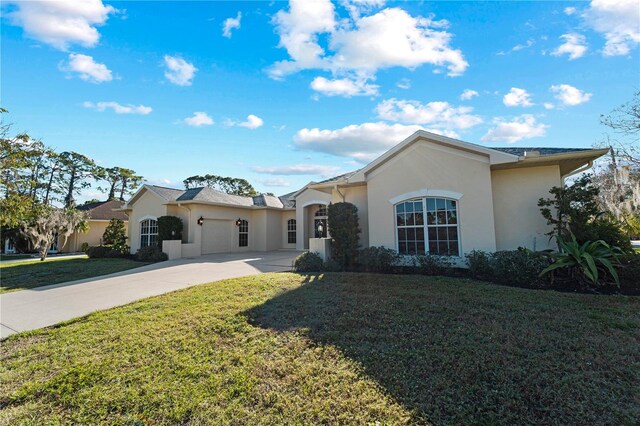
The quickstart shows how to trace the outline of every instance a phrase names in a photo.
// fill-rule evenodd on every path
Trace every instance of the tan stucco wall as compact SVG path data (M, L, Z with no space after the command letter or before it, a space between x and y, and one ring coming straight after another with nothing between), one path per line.
M393 204L388 200L403 194L423 190L450 191L463 194L458 203L458 214L460 225L460 241L463 255L473 249L492 251L496 249L492 197L491 174L488 157L426 142L419 142L406 149L367 175L369 243L372 246L383 246L396 249L395 217Z
M558 166L547 166L543 167L533 167L503 170L493 170L492 175L492 188L493 186L496 236L496 250L512 250L521 246L538 250L553 248L553 244L545 234L549 229L537 205L538 198L550 198L549 189L554 186L560 186L562 182Z
M312 189L307 189L296 197L296 210L297 232L297 240L296 247L299 251L308 248L308 239L313 235L311 229L313 226L313 221L308 217L313 215L319 204L327 205L331 202L332 196L331 194Z
M364 248L369 246L368 206L367 193L367 187L364 185L360 186L343 188L339 188L339 193L337 190L333 190L332 195L332 203L336 203L344 201L355 205L358 210L358 218L361 231L359 238L360 247ZM341 194L341 192L344 196L344 200Z
M161 216L167 215L167 207L159 197L147 191L141 195L139 199L133 204L132 209L129 215L129 224L128 243L131 248L131 252L134 253L140 248L140 222L147 218L151 218L156 219Z
M110 221L88 220L89 229L86 233L78 232L74 233L69 237L65 246L60 250L66 252L73 252L80 251L82 245L85 241L91 246L99 246L102 242L102 237ZM128 224L125 220L125 231L128 228ZM59 243L60 247L62 243L62 238Z

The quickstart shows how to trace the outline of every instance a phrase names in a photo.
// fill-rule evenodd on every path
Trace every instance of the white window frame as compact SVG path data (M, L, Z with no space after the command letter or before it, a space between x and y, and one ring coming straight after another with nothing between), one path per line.
M238 226L238 247L249 247L249 224L248 220L244 219L240 219L240 223ZM241 245L241 238L239 238L243 235L246 235L246 245ZM243 230L243 227L246 227L246 230Z
M428 232L429 228L427 216L427 199L441 199L454 201L456 204L456 220L458 251L458 255L451 255L446 257L459 259L462 258L462 249L460 225L461 221L460 208L460 201L461 195L457 198L429 194L423 196L404 199L397 201L393 204L393 212L394 230L395 250L403 256L414 256L406 253L400 253L399 248L398 228L397 219L397 212L396 207L400 204L407 202L412 202L421 201L423 208L423 222L425 251L425 255L429 255L429 239ZM408 226L408 228L415 228L421 225ZM445 191L437 191L441 194L445 192L451 194L451 192ZM440 227L451 227L452 225L443 225ZM430 226L437 229L438 225L432 225ZM398 200L397 196L391 200ZM447 255L438 255L442 257Z
M287 244L296 244L297 242L297 220L294 218L292 218L287 220ZM293 242L291 242L291 235L293 235Z
M157 242L158 230L157 217L153 216L145 216L140 218L138 222L139 238L140 238L139 243L139 248L150 246L150 237L155 234L156 238L156 244ZM150 232L146 234L142 234L142 224L146 221L154 221L155 223L156 233L154 234ZM143 245L143 236L147 236L147 245ZM151 230L151 226L149 226L149 230Z

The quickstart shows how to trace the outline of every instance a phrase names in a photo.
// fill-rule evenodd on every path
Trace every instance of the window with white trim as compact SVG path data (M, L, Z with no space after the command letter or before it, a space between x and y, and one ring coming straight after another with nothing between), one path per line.
M399 254L416 255L422 255L426 254L450 256L460 256L460 251L457 201L448 198L430 197L408 200L395 205L396 219L396 230L397 246Z
M247 247L248 245L248 221L246 220L240 220L239 223L238 227L239 237L239 247Z
M140 247L154 246L157 245L158 228L156 219L145 219L140 222Z
M287 238L288 244L296 244L296 219L289 219L287 222Z

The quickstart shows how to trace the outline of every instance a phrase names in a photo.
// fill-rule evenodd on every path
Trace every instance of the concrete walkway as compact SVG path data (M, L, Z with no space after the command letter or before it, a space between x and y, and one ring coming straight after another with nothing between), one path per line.
M229 278L252 275L268 272L290 271L293 259L301 252L283 250L268 252L254 252L212 255L207 255L196 258L167 261L105 276L18 291L0 295L0 337L4 338L17 332L32 330L52 325L96 311L126 304L141 299L208 282Z

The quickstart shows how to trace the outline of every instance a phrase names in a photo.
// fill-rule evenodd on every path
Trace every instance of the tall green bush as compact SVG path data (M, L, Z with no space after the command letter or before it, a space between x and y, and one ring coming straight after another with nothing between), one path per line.
M181 240L182 236L183 224L182 219L174 216L162 216L157 219L158 231L158 236L157 240L159 249L162 249L162 242L165 240Z
M103 234L102 239L102 244L106 246L110 246L112 250L114 250L123 253L129 253L129 248L126 244L126 239L127 239L124 221L119 219L111 219Z
M338 264L344 268L352 267L356 263L359 244L359 237L360 229L356 206L350 203L344 202L330 204L328 208L328 224L332 240L332 257Z

